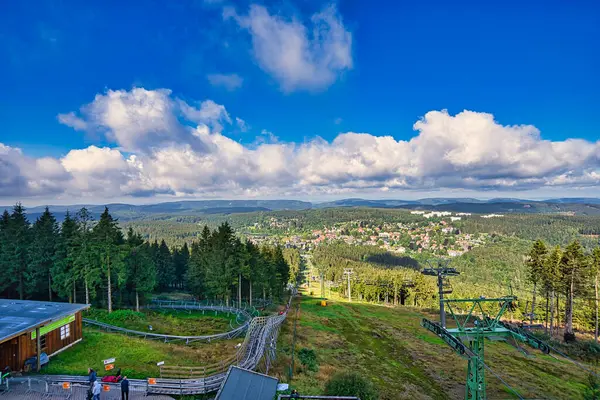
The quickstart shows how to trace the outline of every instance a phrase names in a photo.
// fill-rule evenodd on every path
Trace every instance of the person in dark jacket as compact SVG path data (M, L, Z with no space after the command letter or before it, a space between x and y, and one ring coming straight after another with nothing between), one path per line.
M121 388L122 400L129 400L129 382L127 378L127 376L124 376L121 382Z
M96 372L91 368L88 368L88 379L91 387L93 385L97 378Z

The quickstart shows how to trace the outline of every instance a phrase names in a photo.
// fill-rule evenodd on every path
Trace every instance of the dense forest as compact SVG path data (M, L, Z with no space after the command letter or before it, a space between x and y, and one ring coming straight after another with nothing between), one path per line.
M507 215L502 218L484 218L473 216L456 223L459 228L466 233L495 233L510 236L514 236L522 239L535 240L540 239L551 245L566 245L574 240L579 240L584 247L591 248L599 245L600 225L600 216L592 216L556 215L540 214L517 214L513 215Z
M264 246L260 248L248 241L242 242L227 223L223 223L213 230L206 226L202 230L200 238L187 245L169 247L164 240L151 242L130 228L125 233L106 208L96 222L84 207L73 216L68 211L60 225L48 208L31 225L23 207L18 203L10 213L6 209L0 219L0 266L4 276L0 284L0 296L19 299L64 300L89 303L108 308L134 305L138 306L152 292L184 289L192 292L199 299L219 299L229 302L233 298L250 300L254 297L278 297L288 282L295 282L300 268L301 259L297 250Z
M558 246L549 247L541 240L533 242L512 238L494 236L492 242L453 259L450 265L460 272L459 276L451 278L446 283L445 290L453 289L449 297L468 298L515 295L520 299L517 310L508 316L515 318L520 318L527 322L541 323L549 334L557 334L560 326L566 340L573 340L575 328L598 331L598 305L600 269L600 246L587 252L577 240L562 248ZM351 283L351 296L368 301L429 307L437 307L437 289L435 279L422 275L421 271L424 261L391 254L373 246L355 246L339 242L320 246L314 251L313 262L325 280L333 282L333 290L347 297L347 277L343 271L352 268Z
M345 269L352 269L351 282L350 288L352 297L367 301L382 302L397 305L434 306L436 290L433 281L423 276L419 270L419 262L409 257L399 257L372 246L354 246L338 242L317 247L313 254L313 262L325 280L334 282L334 289L347 297L347 278L344 274Z

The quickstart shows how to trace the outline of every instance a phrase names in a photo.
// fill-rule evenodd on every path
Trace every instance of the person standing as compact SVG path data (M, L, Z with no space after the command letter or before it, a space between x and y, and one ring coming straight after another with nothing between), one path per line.
M93 400L100 400L100 395L102 390L102 386L97 380L95 381L94 381L92 393L93 395Z
M121 382L121 395L122 393L121 399L124 400L129 400L129 382L127 378L127 376L124 376Z
M96 372L91 368L88 368L88 375L89 383L91 387L95 384L93 383L96 382L97 378Z

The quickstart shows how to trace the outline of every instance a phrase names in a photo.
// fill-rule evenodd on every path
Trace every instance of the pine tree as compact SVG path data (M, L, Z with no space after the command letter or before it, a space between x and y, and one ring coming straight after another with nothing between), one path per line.
M292 248L286 248L283 252L284 257L286 262L289 266L289 283L296 285L299 275L301 264L301 258L298 249Z
M8 257L7 257L9 268L7 276L16 284L19 297L22 301L27 294L25 286L27 277L29 274L29 255L31 239L31 229L25 213L25 208L18 202L14 207L8 225Z
M165 240L162 240L155 254L156 259L157 281L158 285L161 290L165 290L169 289L172 285L174 281L175 276L175 272L173 260L170 250L166 244Z
M47 206L41 216L37 219L32 228L32 241L30 249L30 262L28 278L29 286L33 288L32 292L46 285L48 296L48 300L52 302L52 276L51 272L55 261L56 250L58 239L58 224L54 216L50 212Z
M90 304L91 299L96 297L96 288L100 280L101 270L101 265L96 250L95 239L92 230L93 217L87 209L84 207L77 212L76 217L78 225L78 235L74 244L73 265L73 279L77 280L82 279L84 284L85 296L85 303Z
M254 282L261 282L267 277L263 274L261 269L262 265L260 262L261 260L260 252L257 246L248 240L245 245L245 259L246 267L243 272L247 272L248 286L249 290L248 297L250 306L252 306L253 300L253 286Z
M579 241L575 240L567 246L563 254L560 265L562 280L562 286L566 297L565 312L565 326L564 339L568 342L575 340L575 335L573 329L573 317L574 297L583 291L586 278L586 273L587 261L581 245Z
M594 288L595 303L594 322L594 338L596 343L598 343L599 327L599 286L600 264L600 247L596 247L593 251L591 257L590 263L591 273L593 278Z
M104 211L101 215L97 225L93 229L93 234L95 246L95 252L100 262L101 268L106 278L107 290L107 308L109 313L112 312L112 299L113 273L118 277L122 277L123 257L123 250L121 246L123 242L122 234L117 224L117 221L113 219L106 206Z
M528 255L526 263L528 268L528 279L533 285L533 292L532 305L530 317L530 323L532 323L535 315L537 285L541 279L545 261L547 250L544 242L538 239L534 243L532 248Z
M11 254L10 244L12 240L9 235L10 215L8 211L5 209L0 220L0 270L5 278L0 280L0 293L2 293L10 287L11 281L9 274L11 267L9 262Z
M207 257L211 244L211 230L205 225L203 229L199 240L192 243L188 269L186 277L187 285L190 291L195 294L199 298L206 297L206 284Z
M76 219L75 221L67 210L57 240L55 258L51 271L53 280L52 284L53 288L59 296L68 298L70 302L77 302L76 293L76 287L77 275L74 266L74 262L76 254L76 244L79 234L79 230Z
M242 263L241 254L241 243L235 238L232 230L228 223L223 223L211 236L211 244L209 252L207 254L206 285L209 293L213 296L219 298L224 299L228 306L231 296L231 289L236 283L237 273Z
M139 298L140 292L143 296L153 291L156 285L156 270L149 246L139 234L134 233L132 228L130 227L127 234L126 244L127 246L127 253L125 260L126 281L135 294L136 311L140 311L140 303Z
M187 243L185 243L180 249L176 248L173 251L174 275L175 273L174 284L176 288L183 289L185 280L187 273L190 255Z
M561 281L561 275L560 267L562 256L562 251L560 246L555 246L546 258L541 280L547 300L547 308L546 312L547 318L547 327L548 325L548 305L550 309L549 314L549 332L551 336L553 332L555 310L555 299L557 299L557 293L560 289Z

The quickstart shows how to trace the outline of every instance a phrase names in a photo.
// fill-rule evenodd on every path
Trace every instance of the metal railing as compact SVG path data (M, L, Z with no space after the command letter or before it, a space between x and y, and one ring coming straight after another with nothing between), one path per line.
M236 321L242 324L234 328L230 323L231 331L208 335L174 335L140 331L120 327L88 318L83 318L83 322L87 325L96 327L111 332L115 332L142 337L151 340L160 340L166 343L181 341L187 344L199 341L211 342L215 340L232 339L241 335L248 327L254 315L258 315L258 311L253 308L238 308L221 304L214 304L198 302L172 301L166 300L155 300L146 308L155 309L169 309L193 311L210 311L230 313L236 315Z
M206 369L206 375L186 379L150 378L146 380L130 379L130 390L142 391L146 394L187 395L204 394L217 391L225 379L229 366L236 365L242 368L253 370L257 368L263 356L268 367L275 356L276 341L280 327L288 314L295 290L287 303L285 310L279 315L264 317L255 317L250 320L245 338L234 357L222 361L217 368ZM48 389L52 387L61 387L66 381L72 385L88 386L88 378L84 376L46 375L41 375L37 378L44 381L47 385ZM30 378L11 378L11 382L17 383L21 380ZM118 388L119 383L101 383L113 387Z

